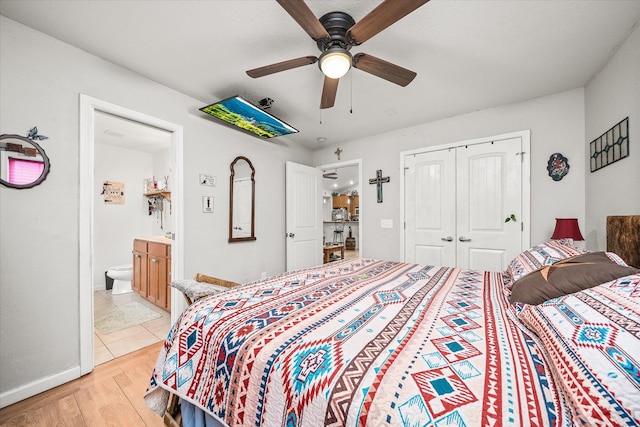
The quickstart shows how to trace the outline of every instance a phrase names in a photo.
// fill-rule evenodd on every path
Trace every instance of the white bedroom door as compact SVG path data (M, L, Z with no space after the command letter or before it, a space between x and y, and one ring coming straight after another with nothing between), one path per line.
M405 222L404 249L406 262L494 271L505 270L507 262L518 254L529 243L527 235L529 227L523 227L524 214L523 197L528 197L528 188L523 181L523 138L518 136L448 147L440 150L404 155L405 171ZM505 222L512 214L515 219Z
M471 145L457 148L457 227L458 231L457 252L457 263L459 267L479 270L500 271L505 269L508 262L521 252L522 240L521 222L522 218L522 206L521 175L522 166L520 137L483 144ZM512 216L515 220L504 221Z
M405 259L409 262L432 265L445 266L455 266L456 262L456 160L455 149L441 150L411 155L405 158L405 214L406 218L405 243Z
M323 195L322 170L315 168L291 162L286 162L286 269L289 271L307 268L322 264L322 251L323 219L322 215Z

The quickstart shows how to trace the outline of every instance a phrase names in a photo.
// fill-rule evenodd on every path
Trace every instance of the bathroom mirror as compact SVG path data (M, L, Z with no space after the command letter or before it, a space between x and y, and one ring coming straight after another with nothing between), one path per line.
M230 168L231 172L230 179L230 207L229 242L249 241L256 240L254 232L255 184L255 170L250 160L243 156L239 156L231 163Z
M48 174L50 167L49 159L40 145L26 137L14 134L2 134L0 137L0 184L10 188L21 189L31 188L43 182Z

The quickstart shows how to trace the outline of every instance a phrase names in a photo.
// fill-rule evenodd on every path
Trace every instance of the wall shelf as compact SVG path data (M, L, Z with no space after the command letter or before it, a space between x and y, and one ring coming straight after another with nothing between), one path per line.
M170 203L171 201L171 192L169 191L162 191L158 190L160 191L156 191L145 193L144 196L148 197L148 198L161 196L168 200Z

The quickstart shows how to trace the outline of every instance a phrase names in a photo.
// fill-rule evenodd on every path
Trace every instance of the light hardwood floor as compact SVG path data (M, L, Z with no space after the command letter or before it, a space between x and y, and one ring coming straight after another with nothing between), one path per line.
M142 349L97 366L92 373L73 381L0 410L0 427L27 426L131 426L163 426L163 419L148 409L143 401L143 397L162 343L158 342Z

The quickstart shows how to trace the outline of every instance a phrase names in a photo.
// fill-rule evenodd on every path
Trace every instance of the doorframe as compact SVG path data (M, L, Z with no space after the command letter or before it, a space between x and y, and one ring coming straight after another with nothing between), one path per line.
M405 212L405 157L407 156L471 145L481 144L506 139L521 138L521 158L522 164L521 173L522 199L522 232L521 249L525 250L530 247L530 229L531 225L530 214L530 136L530 129L491 136L433 146L423 147L416 149L400 152L400 169L402 172L400 175L400 217L403 221L403 225L400 240L400 259L405 261L405 225L406 221Z
M359 241L358 252L360 257L363 258L363 235L362 222L359 217L362 216L363 209L362 208L362 195L363 191L362 182L362 159L355 159L353 160L343 161L334 163L316 166L316 168L321 169L337 169L350 166L358 166L358 170L359 190L359 207L358 230L358 235ZM323 228L324 230L324 223Z
M183 277L184 260L183 171L183 126L107 102L81 93L79 121L80 133L79 162L79 210L78 214L79 228L79 278L79 327L80 349L80 375L85 375L94 369L94 345L93 254L93 241L94 213L93 209L94 181L94 131L96 111L109 114L158 128L171 133L171 148L174 155L172 201L174 238L171 251L171 278ZM177 290L171 287L171 320L173 324L183 308L184 303Z

